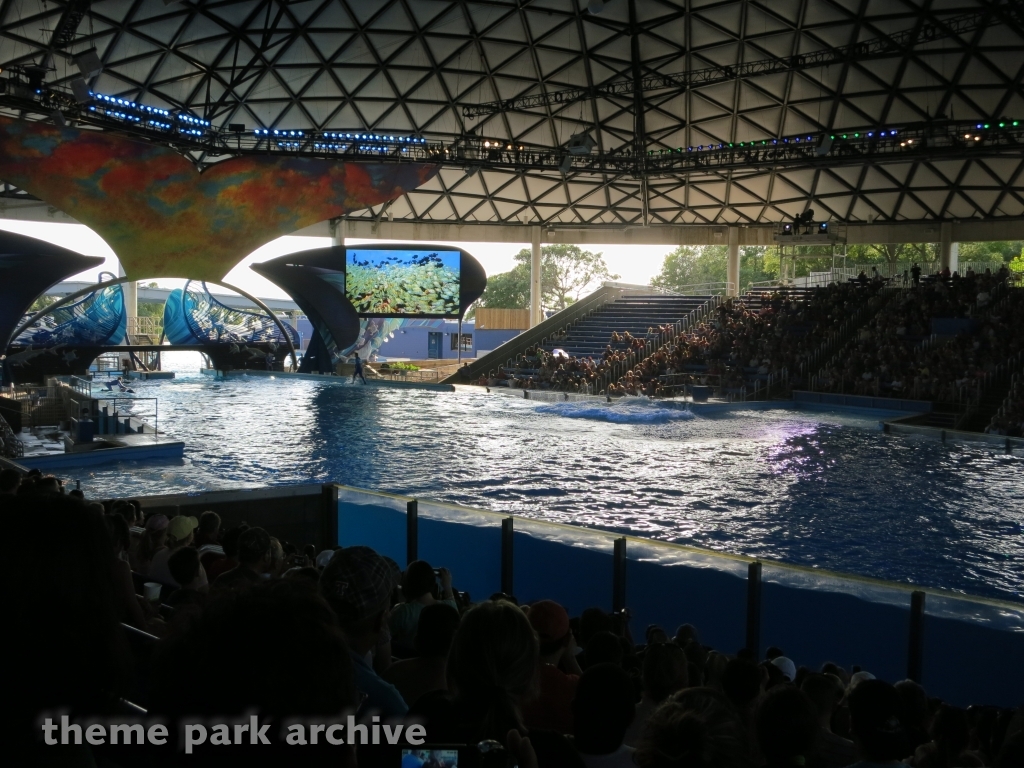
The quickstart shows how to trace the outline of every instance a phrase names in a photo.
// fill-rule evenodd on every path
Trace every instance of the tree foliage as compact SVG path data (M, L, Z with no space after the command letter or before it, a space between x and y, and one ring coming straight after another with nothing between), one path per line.
M861 264L911 262L915 261L924 262L930 262L938 259L937 245L930 243L885 243L881 244L855 244L847 247L847 262Z
M959 244L959 261L1001 261L1008 263L1024 251L1024 241L991 241L989 242L965 242Z
M38 312L45 308L50 306L59 300L60 297L45 294L40 296L33 302L28 311L31 314Z
M710 246L681 246L666 255L660 273L650 280L652 286L668 290L679 291L691 286L709 283L726 283L728 246ZM773 279L778 275L779 261L773 250L755 246L746 246L740 248L740 288L752 283Z
M478 302L480 306L491 308L522 309L528 309L530 302L530 278L529 265L519 264L509 272L499 273L488 277L486 289Z
M541 281L542 289L542 305L543 309L563 309L597 287L599 281L615 279L619 276L610 273L601 253L590 252L573 245L548 245L542 247ZM481 306L492 308L507 308L528 309L530 304L530 274L532 254L530 249L523 249L513 257L518 264L510 271L489 276L487 287L480 301Z

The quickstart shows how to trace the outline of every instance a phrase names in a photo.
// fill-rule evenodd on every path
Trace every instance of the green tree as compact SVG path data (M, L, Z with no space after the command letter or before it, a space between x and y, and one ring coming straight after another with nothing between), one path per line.
M679 290L687 286L715 282L725 282L727 275L727 248L723 246L688 246L684 245L666 255L660 273L650 280L652 286L668 290Z
M691 286L709 283L724 283L727 279L727 259L728 251L726 246L681 246L666 255L660 273L650 280L652 286L668 290L681 291ZM773 258L767 248L752 246L741 247L740 258L740 286L773 279L778 275L779 268L777 255Z
M489 276L487 280L487 286L478 303L481 306L491 308L522 309L528 309L530 304L530 270L529 265L519 264L510 271Z
M158 317L162 318L164 313L164 303L152 301L139 301L137 304L137 314L141 317Z
M1012 273L1024 274L1024 249L1023 247L1021 253L1016 256L1013 260L1009 262L1008 267Z
M933 244L897 243L885 243L881 244L858 244L847 246L847 262L860 264L909 262L916 261L934 261L937 257Z
M59 300L60 297L44 294L36 299L29 308L28 313L33 314L40 311L45 308L50 306Z
M542 247L541 279L543 308L560 310L575 302L586 293L594 289L599 281L617 279L618 275L610 274L602 254L586 251L574 245L550 245ZM530 275L532 256L530 249L523 249L513 257L517 263L511 271L490 276L487 287L481 299L481 306L492 308L510 308L527 309L530 304Z
M992 241L990 242L965 242L959 244L959 261L997 261L1010 262L1024 251L1024 241Z
M598 282L617 279L619 275L610 273L601 253L595 253L584 250L575 245L556 244L542 247L541 254L542 258L541 283L543 308L560 310L565 308L596 288ZM523 249L515 256L515 260L529 269L531 261L531 250Z

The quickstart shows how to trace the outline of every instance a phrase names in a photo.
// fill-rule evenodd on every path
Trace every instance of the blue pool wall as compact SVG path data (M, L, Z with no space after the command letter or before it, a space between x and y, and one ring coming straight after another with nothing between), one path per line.
M912 413L926 413L932 411L932 401L922 401L897 398L879 397L800 391L793 391L793 402L797 404L810 404L844 408L850 408L889 411L904 411Z
M816 670L828 660L850 669L855 665L893 683L906 678L910 625L910 588L763 562L760 649L778 645L796 663ZM635 640L642 642L645 626L656 622L671 633L683 622L695 625L704 644L731 655L745 645L748 560L632 538L627 541L626 603L632 614L630 626ZM949 597L930 591L926 600L922 683L929 693L955 705L984 704L1018 706L1024 693L1024 605ZM514 540L514 592L521 604L547 598L563 604L572 616L593 605L611 611L614 535L516 517ZM418 558L452 569L455 586L478 602L501 590L501 515L421 501L418 522ZM404 566L406 562L406 498L342 488L338 496L338 545L367 545Z

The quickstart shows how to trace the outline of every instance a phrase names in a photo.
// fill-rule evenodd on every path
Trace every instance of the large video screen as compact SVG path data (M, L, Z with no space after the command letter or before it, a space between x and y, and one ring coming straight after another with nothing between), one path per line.
M461 277L461 252L457 250L367 249L347 248L346 265L346 295L360 316L426 315L456 317L460 313Z

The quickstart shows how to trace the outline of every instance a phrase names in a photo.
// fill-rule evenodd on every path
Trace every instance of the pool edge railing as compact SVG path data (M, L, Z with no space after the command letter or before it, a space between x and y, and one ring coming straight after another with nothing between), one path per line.
M337 483L326 483L325 487L330 486L350 493L380 497L408 504L409 502L426 503L434 507L448 508L461 513L479 515L494 519L499 528L503 520L523 521L532 526L544 527L569 532L606 537L611 540L622 539L647 546L661 547L698 556L731 561L748 565L756 563L816 577L858 583L880 588L891 589L904 593L922 592L935 597L981 603L990 607L1024 612L1024 602L1018 603L1012 601L978 595L970 595L944 589L807 566L772 559L718 551L681 543L650 539L632 534L615 533L601 529L523 516L508 512L500 512L444 502L422 496L408 496L389 492L368 490Z
M147 513L196 515L212 508L228 527L242 522L263 527L286 541L316 542L319 549L365 544L405 565L411 556L458 567L460 588L470 590L478 601L498 590L527 602L543 598L558 600L574 614L588 607L629 608L637 627L653 622L668 627L686 621L706 629L705 642L729 652L753 642L785 646L793 657L812 665L830 660L846 665L856 664L892 681L919 674L923 662L925 682L937 695L967 703L1005 701L1022 689L1015 676L994 676L982 656L952 669L942 661L964 643L1015 656L1024 645L1024 602L886 580L651 539L640 536L437 501L424 496L365 490L335 482L137 497Z

